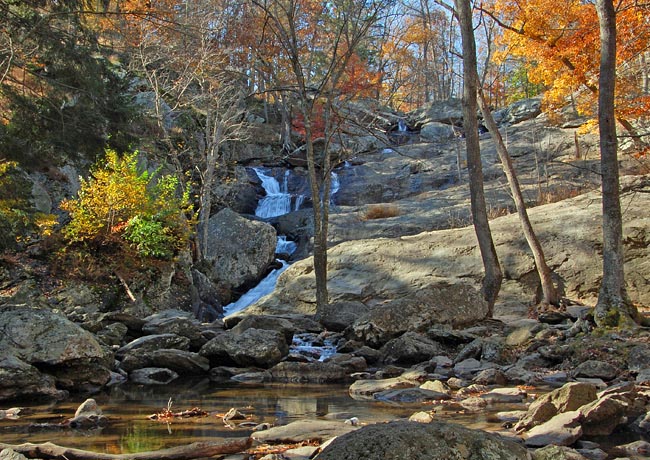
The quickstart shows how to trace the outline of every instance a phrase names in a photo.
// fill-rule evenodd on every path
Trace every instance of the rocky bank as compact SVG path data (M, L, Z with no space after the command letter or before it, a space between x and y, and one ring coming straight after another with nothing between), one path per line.
M516 216L507 214L511 205L489 135L482 138L488 200L495 212L491 224L505 278L493 319L486 319L487 307L478 292L482 270L472 227L467 227L468 195L461 143L449 121L457 104L412 114L406 119L414 137L401 145L358 143L355 152L336 170L341 186L334 198L328 266L331 305L316 313L312 259L298 260L280 276L275 292L242 311L222 319L221 306L262 277L272 264L276 233L285 234L299 243L298 255L309 252L310 228L309 209L262 221L224 209L210 219L210 233L215 244L206 267L171 267L154 287L148 287L148 302L124 304L103 298L91 285L65 285L47 289L38 280L36 265L3 263L0 302L0 401L9 404L31 398L62 399L71 391L93 392L127 380L146 385L162 385L185 376L201 376L215 382L348 382L350 396L399 404L456 405L460 410L479 412L489 405L518 403L523 411L503 416L509 440L433 422L432 410L424 410L408 422L354 429L322 449L318 458L374 459L381 451L402 459L439 458L607 458L591 440L620 429L648 437L650 398L650 331L594 331L590 308L596 298L601 274L600 197L595 185L596 156L591 139L575 144L575 128L551 126L532 101L526 110L513 108L502 116L524 189L532 205L554 193L571 198L530 208L530 216L565 300L562 310L538 312L539 282ZM641 307L650 305L650 218L650 175L630 175L622 178L626 281L631 299ZM259 180L244 171L239 195L249 201L260 189ZM558 389L533 402L524 388L541 385ZM330 351L323 355L302 352L296 344L305 340ZM279 442L295 435L269 433L258 435L258 442ZM643 455L644 447L621 447L622 455ZM417 444L430 435L442 441L431 446ZM391 210L369 217L373 206ZM290 458L308 458L315 450Z

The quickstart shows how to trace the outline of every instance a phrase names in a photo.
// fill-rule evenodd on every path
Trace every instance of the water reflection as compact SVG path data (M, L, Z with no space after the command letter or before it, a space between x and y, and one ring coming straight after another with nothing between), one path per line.
M435 410L437 417L454 420L476 428L499 429L499 422L489 422L485 416L476 417L476 414L463 414L457 407L416 404L408 405L392 405L376 401L357 401L348 396L346 385L286 385L277 384L255 385L216 385L204 379L176 385L142 387L128 384L113 388L107 393L93 395L110 422L108 426L92 430L78 430L57 428L51 425L59 423L72 416L83 398L74 399L53 405L29 405L25 411L26 415L15 421L0 420L0 442L13 443L51 441L61 445L111 453L124 453L153 450L218 438L241 437L251 434L251 428L231 428L223 423L222 416L231 408L237 408L253 422L281 425L300 419L358 417L362 424L407 417L419 410ZM197 407L208 412L208 416L174 420L170 425L146 418L166 407L171 397L173 412Z

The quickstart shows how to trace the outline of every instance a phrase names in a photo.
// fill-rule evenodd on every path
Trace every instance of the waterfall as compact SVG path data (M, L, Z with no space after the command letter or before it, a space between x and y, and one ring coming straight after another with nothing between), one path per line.
M259 202L255 212L256 217L266 218L279 216L290 212L292 197L288 191L289 169L285 172L281 184L273 177L265 173L263 169L257 167L253 169L261 181L266 194ZM290 265L286 261L277 260L283 265L271 271L259 284L242 295L237 301L223 307L226 316L239 311L254 303L264 296L272 292L281 273ZM287 241L286 235L278 235L275 254L292 254L297 248L296 242ZM296 199L296 211L303 201Z
M242 310L255 302L264 296L272 292L275 287L277 280L280 275L289 265L286 261L281 261L282 267L273 270L256 286L248 291L235 302L224 306L223 310L225 316L235 313Z
M288 192L288 176L290 172L287 170L284 177L283 182L281 187L279 182L273 177L268 175L260 168L253 168L257 175L261 181L266 194L259 202L254 215L263 218L276 217L287 213L291 211L291 196Z
M340 187L340 181L337 173L333 171L331 173L330 198L330 200L332 199L333 195L337 193L339 191Z
M399 133L403 133L407 132L408 128L406 122L405 123L404 119L400 118L398 121L398 131Z
M266 194L259 202L255 212L256 217L266 218L279 216L291 212L292 195L288 192L288 186L290 171L286 171L282 179L282 185L273 177L269 175L261 168L255 167L253 169L261 181ZM238 300L223 307L224 315L229 315L242 310L272 292L281 273L290 265L286 261L278 260L283 266L272 271L256 286L241 296ZM286 240L286 235L278 235L276 254L292 254L297 248L296 242ZM332 179L330 197L340 189L340 182L336 173L332 172ZM297 194L293 211L299 209L305 197Z

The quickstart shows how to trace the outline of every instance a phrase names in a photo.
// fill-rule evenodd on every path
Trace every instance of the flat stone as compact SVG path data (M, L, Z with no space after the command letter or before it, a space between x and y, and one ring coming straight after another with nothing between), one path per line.
M256 441L262 443L297 443L310 440L321 441L348 433L357 429L357 427L337 421L313 420L300 420L288 424L288 425L273 427L267 430L255 432L250 436Z
M557 415L546 422L534 427L525 434L524 443L529 447L541 447L551 444L561 446L570 446L582 436L583 432L582 428L579 422L581 414L577 411L569 411Z

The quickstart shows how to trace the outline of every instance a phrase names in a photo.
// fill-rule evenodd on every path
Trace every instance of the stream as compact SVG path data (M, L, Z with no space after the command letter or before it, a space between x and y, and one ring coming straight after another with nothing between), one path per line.
M110 388L107 392L93 395L104 414L110 421L107 426L91 429L58 428L53 426L72 416L84 397L74 397L56 404L33 404L17 405L23 409L18 420L0 420L0 442L15 444L26 442L36 443L50 441L63 446L109 453L128 453L153 450L220 438L249 436L253 428L230 428L223 423L221 416L231 408L236 408L249 417L251 422L281 425L303 419L344 419L357 417L362 424L405 418L420 410L435 410L437 419L451 420L470 427L491 430L500 429L501 424L490 412L468 413L456 405L406 404L397 405L373 400L355 400L348 395L348 386L340 384L316 385L276 384L216 384L206 380L186 380L182 383L148 387L126 384ZM149 420L148 416L167 408L171 397L173 411L181 411L196 407L208 412L208 416L176 419L171 423ZM503 406L497 410L509 410L513 406Z

